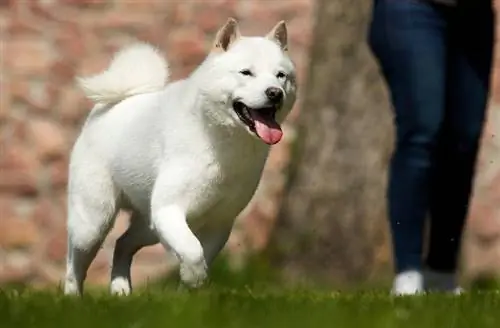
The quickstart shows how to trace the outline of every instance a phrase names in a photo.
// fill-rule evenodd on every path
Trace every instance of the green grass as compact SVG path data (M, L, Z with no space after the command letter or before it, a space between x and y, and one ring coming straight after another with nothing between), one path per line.
M493 292L475 292L458 297L435 294L414 297L398 298L389 296L387 292L370 289L356 292L323 290L318 286L287 286L263 264L253 264L241 273L234 273L223 263L219 262L211 272L212 282L207 286L197 291L177 290L175 277L152 283L146 288L136 290L133 295L125 298L114 297L101 290L90 290L81 298L63 296L58 290L36 291L18 286L0 291L0 328L67 328L96 328L100 327L141 328L169 327L192 328L230 327L239 328L283 327L292 328L320 327L421 328L467 328L500 327L500 294Z
M0 327L14 327L18 328L93 327L147 328L162 327L231 327L238 328L253 327L368 327L375 328L408 327L452 327L456 328L467 327L498 327L500 323L500 296L492 294L474 294L457 297L438 295L431 295L408 298L394 298L384 294L333 294L301 291L293 292L264 292L254 293L250 290L226 290L210 288L195 292L178 292L173 290L160 292L142 292L126 298L118 298L98 293L86 296L82 299L64 297L59 294L43 292L7 293L0 293Z

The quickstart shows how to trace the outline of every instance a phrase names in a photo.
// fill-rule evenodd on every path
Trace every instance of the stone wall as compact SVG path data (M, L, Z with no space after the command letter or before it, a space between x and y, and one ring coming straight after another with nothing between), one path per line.
M174 79L184 77L202 61L217 29L231 15L239 20L242 33L258 35L266 33L281 19L287 19L293 56L299 70L299 77L302 81L312 23L313 0L289 0L285 1L251 0L170 1L153 0L14 0L0 2L1 75L0 112L0 282L28 281L36 286L59 282L63 274L66 245L65 229L67 166L69 150L91 105L74 85L73 80L75 75L96 73L108 64L110 55L120 47L136 39L151 42L166 52L171 66ZM261 185L252 203L240 217L227 248L231 253L237 255L265 245L268 232L272 226L284 180L280 168L286 163L289 138L273 150ZM134 282L158 275L167 269L168 261L163 261L164 253L160 246L153 246L142 250L136 258L132 274ZM114 242L127 224L126 215L122 214L89 272L89 282L106 284L108 277L108 268ZM288 127L287 136L292 137L294 132Z

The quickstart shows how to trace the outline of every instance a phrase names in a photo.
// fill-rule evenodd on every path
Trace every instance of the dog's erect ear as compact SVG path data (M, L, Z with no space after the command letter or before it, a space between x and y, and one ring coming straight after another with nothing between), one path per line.
M239 39L241 35L239 29L237 21L233 18L229 18L227 22L220 29L217 33L214 42L212 51L221 52L227 51L231 45L238 39Z
M276 25L267 35L266 37L272 40L278 44L284 52L288 50L288 40L287 29L285 21L281 21L276 24Z

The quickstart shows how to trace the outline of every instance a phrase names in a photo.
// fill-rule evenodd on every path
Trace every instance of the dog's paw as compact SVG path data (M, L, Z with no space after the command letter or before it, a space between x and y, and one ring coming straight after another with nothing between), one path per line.
M195 263L188 263L184 262L180 264L180 278L182 282L186 285L191 288L197 288L203 285L207 278L207 265L204 259L202 261Z
M131 287L129 281L126 279L122 277L118 277L113 279L111 283L110 290L111 294L115 295L122 296L130 295L131 291Z
M64 295L69 296L81 296L82 292L81 288L78 287L78 283L74 277L71 276L66 278L64 285Z

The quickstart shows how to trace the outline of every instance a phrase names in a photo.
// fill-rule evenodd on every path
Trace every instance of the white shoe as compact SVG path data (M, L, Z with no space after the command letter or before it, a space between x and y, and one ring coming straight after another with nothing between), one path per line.
M391 292L392 294L397 296L412 295L421 294L424 290L424 281L423 276L421 272L414 270L409 271L405 271L397 274L394 280L393 285Z
M457 295L463 294L464 290L458 285L456 275L453 273L445 273L437 272L429 269L424 271L424 280L425 290L430 292L434 291L451 293Z

